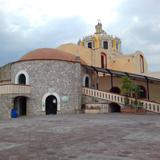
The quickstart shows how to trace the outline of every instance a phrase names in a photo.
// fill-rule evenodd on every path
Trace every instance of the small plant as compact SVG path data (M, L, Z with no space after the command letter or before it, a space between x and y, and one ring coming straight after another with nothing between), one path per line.
M143 102L139 102L139 107L142 108L143 106Z
M127 97L124 98L124 103L126 106L129 105L129 98Z

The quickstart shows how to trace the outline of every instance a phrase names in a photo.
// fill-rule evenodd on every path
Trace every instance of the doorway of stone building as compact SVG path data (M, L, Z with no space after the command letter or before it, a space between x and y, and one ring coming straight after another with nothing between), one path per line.
M19 116L25 116L27 113L27 97L21 96L17 97L14 99L14 108L16 109L18 117Z
M51 95L47 97L45 103L45 107L46 115L53 114L57 114L57 98L55 96Z

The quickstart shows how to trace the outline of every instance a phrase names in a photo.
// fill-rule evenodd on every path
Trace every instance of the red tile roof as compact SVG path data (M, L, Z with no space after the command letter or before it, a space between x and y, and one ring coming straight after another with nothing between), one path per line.
M23 61L38 60L54 60L67 61L72 62L76 63L74 62L79 62L76 57L76 56L73 55L69 53L55 49L51 48L39 48L41 49L36 49L28 53L22 57L21 57L19 61ZM80 63L83 64L87 64L82 60L80 58Z

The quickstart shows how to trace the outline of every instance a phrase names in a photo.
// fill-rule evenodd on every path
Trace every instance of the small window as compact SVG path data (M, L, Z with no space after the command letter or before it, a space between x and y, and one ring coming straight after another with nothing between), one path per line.
M103 42L103 47L104 49L108 49L108 42L106 41Z
M92 42L89 42L88 44L88 48L92 48Z
M18 72L15 77L15 84L24 84L22 85L26 84L24 85L29 85L29 77L28 73L24 70L22 70Z
M142 55L140 55L140 72L143 73L144 73L144 59Z
M18 80L18 84L26 84L26 78L24 74L20 74Z

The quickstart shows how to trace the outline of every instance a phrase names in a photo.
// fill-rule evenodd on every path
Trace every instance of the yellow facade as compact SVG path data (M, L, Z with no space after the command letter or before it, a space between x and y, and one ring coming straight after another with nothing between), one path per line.
M92 61L93 57L92 56L92 50L81 46L75 45L77 44L73 44L69 43L71 44L65 44L58 47L57 49L70 53L76 56L79 56L85 63L86 61L86 64L91 66L92 64L93 66Z
M148 70L148 66L146 61L142 52L138 51L132 54L128 55L122 53L121 50L121 41L118 37L114 37L110 35L109 35L102 29L102 25L103 24L99 23L95 26L96 30L95 34L91 35L92 36L87 36L78 42L78 44L65 44L58 47L59 50L62 50L70 53L74 55L79 55L81 59L85 61L87 65L91 65L97 67L104 67L110 69L121 71L136 73L146 73ZM102 56L102 54L105 55L105 60ZM143 57L143 61L141 60Z
M95 44L95 49L101 48L100 47L100 42L99 35L95 35L93 40ZM85 43L83 42L82 40L83 44Z
M113 87L118 87L121 91L122 82L122 78L120 77L113 77L112 83L113 83L111 86L111 76L106 74L102 76L101 77L99 73L98 78L98 89L102 91L109 92L110 92L110 91L112 87L113 84ZM146 92L146 98L144 98L144 100L148 100L147 95L148 97L148 91L149 93L149 97L150 101L156 102L160 103L160 101L159 94L158 94L160 89L160 85L157 83L149 83L149 86L148 84L149 90L147 90L148 88L147 88L147 84L146 80L142 81L143 80L133 80L135 84L137 84L139 86L143 86ZM94 74L90 75L92 78L92 82L91 87L94 88L95 88L97 81L97 76L95 72Z
M116 51L116 39L113 39L112 43L113 45L113 49L112 47L113 51Z
M139 51L134 52L136 53L128 54L123 54L121 51L121 41L118 37L114 37L109 35L102 29L102 24L98 23L95 28L96 28L96 32L92 35L91 36L87 36L78 42L78 44L65 44L58 47L59 50L65 51L70 53L74 55L79 55L81 59L85 61L86 65L110 69L118 71L126 72L149 76L148 71L148 65L145 59L143 52ZM98 83L98 89L102 91L110 92L111 88L116 87L120 88L121 90L122 78L120 77L113 76L112 83L111 80L111 75L109 74L99 73L93 72L88 76L90 76L91 82L90 87L95 88L96 88ZM158 94L160 89L160 85L153 82L149 82L148 88L150 89L148 91L147 84L146 79L142 80L134 80L134 83L138 85L143 87L146 92L146 98L144 99L148 100L148 93L149 91L149 97L151 101L160 102L159 94Z

